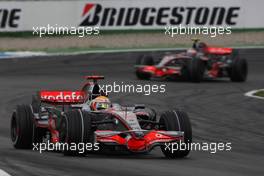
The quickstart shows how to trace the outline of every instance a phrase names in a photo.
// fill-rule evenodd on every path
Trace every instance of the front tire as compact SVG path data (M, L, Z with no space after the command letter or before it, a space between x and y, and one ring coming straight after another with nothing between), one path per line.
M161 126L160 130L171 131L180 131L184 132L184 139L183 143L186 145L189 145L192 141L192 130L190 121L188 116L185 112L177 110L173 111L167 111L165 112L161 115L159 123L161 124ZM172 152L172 150L168 150L165 145L162 145L161 148L162 151L165 156L169 158L182 158L188 155L190 151L189 148L190 147L185 147L185 150L177 150Z
M33 145L33 143L37 143L42 142L43 136L45 134L43 134L41 129L36 128L34 121L34 116L31 107L28 105L18 105L16 109L13 113L11 119L11 139L14 147L18 149L32 149Z
M232 64L231 65L230 77L231 81L236 82L245 82L247 78L248 71L248 67L247 60L242 58L237 57L237 58L234 59Z
M92 127L92 121L91 117L88 112L86 112L79 110L74 110L66 113L65 114L62 118L63 118L61 122L60 128L60 141L61 143L65 143L69 146L73 143L77 146L81 144L81 143L85 145L89 143L93 145L94 139L94 133ZM88 152L85 150L78 150L78 149L75 151L68 148L63 150L64 154L64 155L73 156L80 155L84 155Z

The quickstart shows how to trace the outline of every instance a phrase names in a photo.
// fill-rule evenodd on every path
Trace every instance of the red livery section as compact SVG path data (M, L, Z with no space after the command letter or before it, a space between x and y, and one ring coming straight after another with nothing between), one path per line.
M152 148L156 145L160 143L164 143L169 142L184 140L183 135L184 134L178 134L174 136L165 131L152 131L146 132L146 134L142 137L140 138L134 137L126 139L119 136L123 133L121 132L115 132L107 130L106 131L102 130L98 130L97 132L96 130L97 137L97 141L99 142L103 142L114 143L118 145L127 145L128 149L132 151L146 151ZM130 133L132 132L128 132L126 133ZM127 132L122 132L125 133Z
M167 75L180 74L180 70L177 68L168 68L170 67L164 68L158 68L154 66L144 66L146 67L142 67L141 69L143 72L147 72L155 75L158 77L162 77Z
M205 49L208 54L213 54L220 55L231 54L233 50L232 48L227 48L213 47L208 47Z
M104 76L96 75L93 75L89 76L85 76L85 79L89 79L93 80L104 79Z
M84 101L85 97L85 95L83 91L40 91L40 97L42 102L51 103L82 103Z

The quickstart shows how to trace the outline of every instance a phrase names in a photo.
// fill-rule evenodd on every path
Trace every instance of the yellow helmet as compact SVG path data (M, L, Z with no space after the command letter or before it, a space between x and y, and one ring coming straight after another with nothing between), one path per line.
M110 101L107 97L103 96L100 96L91 101L90 106L91 110L94 111L106 110L106 109L110 108L111 101L110 103Z

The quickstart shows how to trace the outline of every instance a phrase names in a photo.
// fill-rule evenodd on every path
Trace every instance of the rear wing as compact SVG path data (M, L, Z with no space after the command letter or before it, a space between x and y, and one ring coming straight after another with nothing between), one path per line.
M87 91L83 90L85 89L83 87L82 91L64 91L66 90L60 91L40 91L39 94L41 103L42 102L50 104L62 104L60 105L69 104L79 104L84 103L88 95L87 96ZM85 76L85 79L89 80L93 80L94 84L96 84L98 79L104 79L104 76L93 75L91 76ZM90 83L85 84L88 85L90 85Z
M88 75L90 76L85 76L85 79L89 80L88 79L96 80L100 79L104 79L104 76L94 75Z
M207 53L209 54L224 55L228 55L232 53L233 49L231 48L223 48L211 47L207 47L206 50Z
M97 80L104 79L104 76L96 75L88 75L90 76L85 76L85 79L88 80L93 80L94 83L97 83Z
M85 95L84 91L40 91L39 94L41 102L52 104L79 104L84 102L85 100L86 95Z

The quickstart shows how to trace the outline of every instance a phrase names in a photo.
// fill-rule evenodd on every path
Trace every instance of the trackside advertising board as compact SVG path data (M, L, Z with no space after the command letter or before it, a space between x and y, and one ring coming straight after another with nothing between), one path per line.
M160 1L148 0L95 0L91 1L23 1L0 1L0 31L32 31L33 27L48 26L46 25L57 26L75 27L82 26L98 26L102 29L164 29L165 26L187 25L192 26L230 26L233 28L264 28L264 13L263 9L264 5L264 0L175 0L164 0Z

